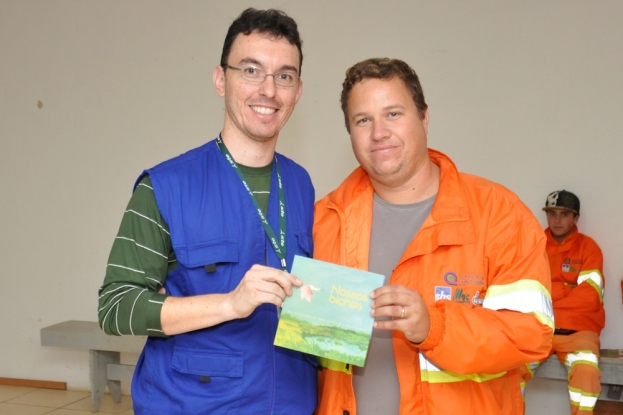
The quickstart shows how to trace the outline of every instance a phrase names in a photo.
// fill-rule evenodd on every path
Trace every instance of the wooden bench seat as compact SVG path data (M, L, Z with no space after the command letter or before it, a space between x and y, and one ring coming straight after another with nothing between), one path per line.
M92 402L91 412L98 412L101 400L107 385L115 402L121 402L121 392L120 381L131 381L135 366L120 364L120 352L141 353L146 340L146 336L113 336L107 335L102 331L97 322L85 321L67 321L40 329L41 346L89 350L91 396Z

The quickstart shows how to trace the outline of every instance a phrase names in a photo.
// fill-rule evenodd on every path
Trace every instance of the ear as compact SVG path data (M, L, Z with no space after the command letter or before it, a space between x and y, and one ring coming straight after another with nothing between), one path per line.
M300 78L297 89L298 88L295 100L295 104L299 102L298 101L301 97L303 93L303 82Z
M574 225L577 225L577 223L579 219L580 215L578 213L576 216L575 214L574 221Z
M429 114L428 110L426 110L423 117L422 122L426 135L428 134L428 130Z
M214 85L217 93L221 99L225 94L225 72L224 68L219 65L215 68L212 76Z

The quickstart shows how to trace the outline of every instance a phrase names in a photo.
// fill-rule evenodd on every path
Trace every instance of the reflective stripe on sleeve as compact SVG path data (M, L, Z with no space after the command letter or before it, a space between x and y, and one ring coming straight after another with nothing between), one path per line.
M603 276L599 270L588 270L580 272L577 282L578 286L579 285L585 282L592 286L598 292L599 298L601 303L603 303L603 296L604 292L603 285Z
M551 295L541 283L535 280L521 280L507 285L493 285L488 288L485 298L483 302L483 307L494 310L500 310L505 309L534 315L540 322L554 329L554 319Z
M451 383L471 380L479 383L498 378L503 376L508 372L503 372L496 374L466 374L464 375L441 369L425 358L420 351L419 356L421 380L430 383Z

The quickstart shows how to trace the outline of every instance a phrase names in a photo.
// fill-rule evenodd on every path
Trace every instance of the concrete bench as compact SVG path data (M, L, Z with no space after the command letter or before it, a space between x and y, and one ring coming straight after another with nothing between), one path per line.
M601 352L602 356L599 365L602 375L600 382L603 386L608 386L607 398L614 400L620 400L623 387L623 356L619 357L606 357L612 354L602 350ZM566 380L568 379L568 374L564 365L560 362L556 356L552 356L536 369L535 377Z
M42 328L40 332L42 346L89 350L91 396L92 402L91 412L98 412L101 400L107 384L115 403L121 402L121 390L120 381L131 381L135 366L120 364L120 352L141 353L146 340L146 336L114 336L106 335L100 328L97 322L83 321L67 321L65 322Z
M42 346L89 350L91 395L92 399L92 412L98 412L101 400L107 384L115 402L121 402L120 381L131 381L135 366L120 364L120 352L141 353L146 340L146 336L108 336L100 328L97 322L83 321L68 321L40 329ZM614 400L620 400L623 383L623 357L610 357L602 356L599 364L602 374L601 383L609 386L608 397ZM559 361L556 356L552 356L537 369L535 376L543 378L567 380L567 370Z

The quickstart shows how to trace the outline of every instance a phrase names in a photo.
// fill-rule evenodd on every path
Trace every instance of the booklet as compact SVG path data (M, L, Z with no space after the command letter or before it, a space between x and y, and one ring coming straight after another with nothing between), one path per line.
M275 345L363 367L364 366L373 328L374 319L370 314L370 292L383 285L385 276L295 255L291 272L304 282L302 287L294 287L293 294L284 301L274 343Z

